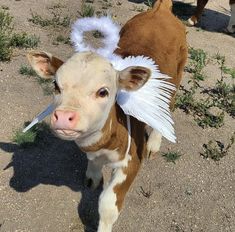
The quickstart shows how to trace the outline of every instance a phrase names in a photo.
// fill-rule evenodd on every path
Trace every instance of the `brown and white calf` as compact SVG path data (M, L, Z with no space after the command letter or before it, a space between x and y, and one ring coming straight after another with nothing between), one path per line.
M189 24L193 26L193 25L197 24L202 14L203 10L205 7L208 1L209 0L197 0L197 6L194 14L188 21ZM229 2L231 9L231 15L229 23L227 27L227 32L230 33L235 33L235 0L229 0Z
M74 140L79 147L87 154L88 164L86 175L87 180L94 189L102 182L102 166L109 165L113 170L111 178L101 194L99 200L99 221L98 232L110 232L114 223L117 219L123 204L124 198L140 167L142 161L146 156L148 147L154 153L160 146L159 136L154 130L147 141L145 135L145 124L132 117L128 118L115 101L117 91L123 89L130 91L135 91L146 83L152 73L147 68L138 66L129 67L121 71L116 71L108 60L92 52L75 53L71 58L64 62L48 53L35 51L28 54L28 58L32 66L40 76L47 79L55 76L56 84L55 102L56 108L51 117L51 127L57 136L66 140ZM116 52L124 57L131 55L143 55L152 57L159 66L160 70L172 77L172 82L179 86L187 55L187 48L185 36L185 28L177 18L170 11L172 1L162 0L157 3L153 9L138 15L129 21L122 29L119 47Z

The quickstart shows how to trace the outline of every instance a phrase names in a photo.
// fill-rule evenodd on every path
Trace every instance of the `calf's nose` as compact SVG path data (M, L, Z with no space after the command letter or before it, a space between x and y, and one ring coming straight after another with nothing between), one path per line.
M68 111L56 110L53 114L51 120L52 126L56 129L74 129L77 121L78 121L78 114L76 112L72 111Z

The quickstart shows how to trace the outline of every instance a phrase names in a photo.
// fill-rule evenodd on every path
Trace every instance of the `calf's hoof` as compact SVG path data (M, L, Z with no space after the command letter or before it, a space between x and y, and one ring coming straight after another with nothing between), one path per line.
M198 23L197 19L193 16L187 20L187 25L190 26L194 26Z

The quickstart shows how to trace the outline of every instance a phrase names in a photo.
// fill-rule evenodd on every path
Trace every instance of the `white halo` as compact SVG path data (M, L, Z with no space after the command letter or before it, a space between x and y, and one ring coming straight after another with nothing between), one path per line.
M114 51L117 47L117 45L119 41L119 33L120 29L119 26L114 23L113 22L109 17L103 17L99 18L93 17L88 17L86 18L79 19L72 25L71 40L72 42L76 51L79 52L88 51L92 51L97 53L105 57L109 57ZM103 42L104 43L104 47L103 47L96 49L91 46L92 45L86 44L83 40L83 32L93 31L96 30L102 33L104 37Z

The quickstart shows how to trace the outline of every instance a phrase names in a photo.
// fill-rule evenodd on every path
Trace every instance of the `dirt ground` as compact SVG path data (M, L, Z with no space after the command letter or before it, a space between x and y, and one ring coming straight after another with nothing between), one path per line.
M20 65L27 64L25 56L28 50L22 49L15 49L11 62L0 62L0 172L0 232L78 232L83 231L90 232L95 231L98 219L97 210L97 202L100 189L93 192L83 185L83 181L87 164L85 157L72 142L66 142L50 136L41 145L24 149L18 146L12 142L12 137L17 129L21 127L25 121L29 121L51 101L52 96L45 96L36 80L19 74ZM112 231L137 232L235 232L235 145L230 149L229 153L218 162L210 159L204 159L200 154L202 150L202 144L214 139L227 143L235 129L234 119L225 114L225 125L218 129L209 128L203 129L196 124L192 117L177 109L173 114L178 143L173 144L163 141L161 152L175 151L183 155L174 163L168 162L159 154L156 159L145 162L125 200L125 205L117 222ZM0 0L0 8L4 6L9 8L8 12L14 17L14 27L16 31L39 35L41 42L38 49L44 50L64 59L68 58L73 52L72 46L63 43L55 44L55 38L60 34L69 35L70 27L64 28L41 27L28 21L33 11L45 17L50 17L54 6L60 2L59 12L63 15L69 15L73 21L77 18L81 9L81 1L73 0L65 0L61 1L45 0ZM189 46L202 49L212 56L218 52L226 57L226 65L235 68L235 37L221 33L229 19L229 0L212 0L208 3L199 27L191 28L187 27L187 37ZM140 11L147 9L143 2L137 3L124 0L95 0L92 4L96 11L107 12L121 25ZM220 76L219 70L211 66L207 71L206 85L212 83ZM150 193L151 197L145 197L141 192L141 188ZM196 1L189 0L183 2L191 2L193 6ZM185 84L189 74L185 73Z

